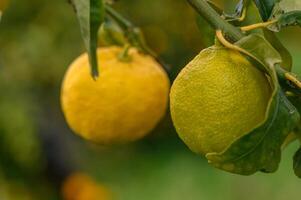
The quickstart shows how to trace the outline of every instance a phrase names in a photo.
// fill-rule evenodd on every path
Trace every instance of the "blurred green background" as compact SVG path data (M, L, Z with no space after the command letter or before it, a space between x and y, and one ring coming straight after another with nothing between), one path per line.
M292 157L298 146L297 142L291 145L285 150L279 170L273 174L258 173L247 177L231 174L215 169L208 165L206 160L190 152L177 136L168 115L148 137L136 143L121 146L105 147L89 144L71 133L65 122L60 109L60 84L66 69L73 59L84 52L84 48L75 14L66 0L41 1L37 0L11 0L8 8L4 13L0 26L0 193L0 200L50 200L61 199L61 186L66 176L75 171L81 171L93 177L99 184L103 184L113 193L114 199L129 200L183 200L228 200L262 200L271 199L276 200L299 199L301 195L301 180L294 176L292 168ZM196 22L196 14L184 0L122 0L115 5L117 10L143 29L148 43L172 68L170 76L173 80L179 70L202 49L213 43L214 38L210 27L201 19L202 29L198 29ZM301 29L289 28L278 34L293 56L295 72L301 75ZM233 10L234 0L218 1L226 10Z

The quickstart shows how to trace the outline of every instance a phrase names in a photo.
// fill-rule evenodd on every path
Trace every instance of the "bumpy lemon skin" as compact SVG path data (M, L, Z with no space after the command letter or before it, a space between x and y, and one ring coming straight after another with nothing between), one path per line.
M170 105L172 120L179 136L190 149L195 152L203 155L214 152L218 153L224 151L233 141L252 130L264 120L270 97L272 93L269 81L263 72L259 70L246 58L239 53L222 47L217 47L213 46L200 52L178 75L172 86L170 96Z
M112 47L98 48L97 54L100 68L100 75L95 82L90 75L88 56L85 54L81 56L72 63L65 75L62 86L61 99L62 109L68 124L74 132L86 139L101 144L110 144L131 142L140 139L152 130L165 114L167 106L170 83L167 75L158 63L150 56L139 53L137 49L131 48L129 54L131 60L127 62L120 61L118 57L123 50L121 47Z

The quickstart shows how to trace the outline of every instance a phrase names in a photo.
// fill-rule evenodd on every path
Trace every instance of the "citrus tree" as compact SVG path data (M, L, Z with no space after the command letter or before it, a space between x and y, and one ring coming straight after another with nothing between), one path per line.
M212 37L214 44L201 52L184 67L173 82L170 92L170 67L148 46L140 29L112 8L115 1L93 0L69 0L78 19L87 53L76 59L66 72L61 91L61 104L67 122L75 133L90 141L100 144L108 145L133 142L146 136L159 122L168 110L178 134L185 144L194 152L205 156L210 164L220 169L237 174L249 175L258 171L273 172L277 170L281 157L281 152L290 142L300 139L300 100L301 81L291 71L293 64L292 56L277 37L275 32L279 32L289 26L301 26L301 3L296 0L239 0L234 13L228 13L214 2L202 0L190 0L186 1L199 13L197 23L204 19L210 24L215 33ZM297 176L301 176L301 152L299 148L294 157L294 169ZM7 7L8 1L0 1L1 13ZM170 109L168 109L168 95L170 99ZM256 14L260 17L249 17ZM199 30L204 31L201 24Z
M289 142L300 138L300 98L301 82L291 71L293 61L290 54L274 33L290 26L301 26L301 3L296 0L270 0L258 1L240 0L234 13L227 13L211 1L199 0L187 0L190 4L215 30L215 44L202 51L181 71L171 87L170 100L170 110L174 125L180 137L191 150L206 157L209 163L218 168L229 172L246 175L260 171L269 173L276 171L281 158L281 152ZM76 60L70 67L66 75L62 90L62 106L68 122L73 130L87 139L103 144L123 143L136 140L144 136L155 126L165 113L169 83L166 74L169 68L147 45L139 28L135 26L112 8L113 2L97 0L70 0L78 18L87 53ZM299 149L294 157L294 169L297 176L301 176L301 153ZM261 18L248 20L246 25L246 18L254 13L251 9L250 3L254 3ZM102 40L108 47L101 47L97 50L98 40ZM87 70L90 65L90 76Z
M294 150L293 167L296 175L301 178L300 115L300 80L293 72L301 72L296 63L300 63L298 48L289 51L285 48L299 45L298 36L286 31L299 29L301 21L301 6L299 0L213 0L161 1L73 0L52 2L33 0L26 2L15 0L0 0L0 44L0 87L3 93L0 100L0 198L10 199L58 199L60 194L64 200L113 199L119 195L123 199L162 199L171 198L182 199L188 194L190 198L199 199L202 194L213 200L216 190L227 193L230 187L236 188L246 181L258 180L253 190L263 189L266 198L272 194L277 196L288 188L298 194L297 184L289 184L276 191L271 185L278 187L277 175L265 180L265 176L259 174L246 178L207 168L206 159L213 167L235 174L250 175L259 171L267 173L276 172L282 159L282 167L290 158L287 154ZM297 181L285 169L279 172L284 180ZM230 195L232 199L250 190L248 186ZM87 52L74 59L84 47ZM123 11L129 15L130 20L121 15ZM65 134L70 132L66 125L77 135ZM227 184L236 178L237 184ZM149 5L151 12L144 12ZM67 71L63 72L72 59ZM142 24L141 29L134 24ZM264 188L266 183L270 188Z

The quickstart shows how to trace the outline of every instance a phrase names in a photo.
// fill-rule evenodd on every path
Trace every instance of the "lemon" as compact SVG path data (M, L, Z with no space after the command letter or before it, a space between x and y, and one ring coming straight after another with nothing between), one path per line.
M74 173L67 177L62 186L62 193L64 200L110 200L112 199L112 195L110 189L105 186L101 184L97 183L90 177L84 174L80 173Z
M244 135L263 122L268 105L269 100L272 94L271 86L268 79L264 73L256 68L250 61L238 52L222 47L213 46L200 52L179 74L172 86L170 96L170 106L173 123L180 137L192 151L205 155L214 152L218 153L224 150L236 139Z
M103 144L124 143L137 140L141 138L151 131L165 114L167 105L169 89L169 80L166 73L156 61L150 56L139 53L137 49L131 48L129 52L129 56L130 60L128 62L120 61L118 57L124 49L117 47L107 47L105 48L99 48L97 52L99 62L100 70L99 78L95 81L91 78L88 57L86 54L82 55L71 64L66 74L62 85L61 98L62 109L68 124L74 132L86 139Z

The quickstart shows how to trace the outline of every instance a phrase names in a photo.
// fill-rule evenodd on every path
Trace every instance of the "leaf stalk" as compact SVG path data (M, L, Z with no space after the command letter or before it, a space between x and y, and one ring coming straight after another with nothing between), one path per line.
M270 21L259 23L254 24L246 26L241 27L240 29L245 32L250 31L256 29L262 28L266 28L266 27L275 23L277 23L277 20L274 20Z

